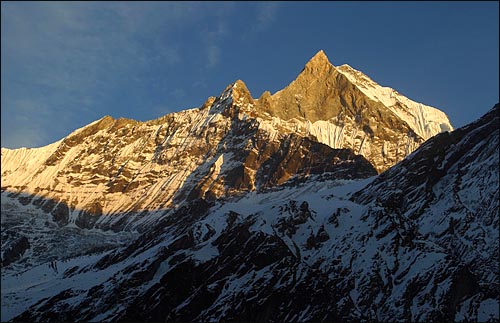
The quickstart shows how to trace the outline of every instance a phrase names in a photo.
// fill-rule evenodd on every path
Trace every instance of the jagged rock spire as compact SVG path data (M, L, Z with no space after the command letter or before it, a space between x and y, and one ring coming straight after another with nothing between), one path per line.
M323 50L320 50L311 58L305 66L303 71L314 73L320 73L323 71L333 67Z
M312 57L306 65L312 64L313 65L331 65L331 64L327 56L323 50L320 50Z

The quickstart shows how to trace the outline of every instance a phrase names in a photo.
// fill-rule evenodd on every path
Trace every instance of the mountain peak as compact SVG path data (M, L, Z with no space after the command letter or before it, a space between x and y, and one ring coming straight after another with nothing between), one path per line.
M237 111L233 109L234 104L240 107L248 107L254 104L254 100L251 94L246 85L242 80L238 79L233 83L229 84L221 94L214 100L207 100L203 106L210 106L215 107L215 111L226 114L233 115ZM220 104L225 101L227 103ZM213 105L215 101L217 104Z
M250 92L247 87L245 83L240 79L239 79L235 81L235 82L228 85L221 94L220 97L225 97L232 96L240 94L249 95L251 96Z
M309 66L330 66L332 65L323 50L320 50L310 59L306 65L306 67Z
M242 80L238 79L231 85L232 91L233 92L248 93L248 95L251 95L246 85Z
M249 104L253 103L254 100L251 94L246 85L242 80L239 79L233 83L232 88L232 94L233 100L241 105Z

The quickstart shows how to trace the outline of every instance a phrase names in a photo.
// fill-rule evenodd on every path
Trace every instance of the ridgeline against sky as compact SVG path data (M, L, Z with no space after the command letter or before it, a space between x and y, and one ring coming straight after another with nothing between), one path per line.
M206 98L238 79L243 79L256 98L267 89L272 93L282 88L294 78L308 59L320 49L324 49L336 65L347 64L369 75L379 84L398 89L401 94L442 110L449 116L453 126L459 127L477 118L498 101L499 59L498 2L395 3L317 2L246 2L190 3L172 2L139 3L117 2L72 3L68 2L1 2L1 93L1 146L10 148L43 146L61 139L73 130L105 115L131 118L143 121L157 118L168 113L202 105Z

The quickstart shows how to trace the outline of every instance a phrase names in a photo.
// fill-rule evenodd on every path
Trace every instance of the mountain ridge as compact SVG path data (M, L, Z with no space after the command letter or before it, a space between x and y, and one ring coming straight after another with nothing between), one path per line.
M9 318L22 321L43 321L51 319L66 321L323 321L478 321L482 322L498 320L498 220L499 104L478 121L449 133L433 137L402 162L380 175L360 180L349 181L324 177L327 173L317 174L291 186L281 186L268 191L251 191L238 198L212 201L196 199L184 204L125 246L91 256L76 257L66 262L58 262L59 272L38 265L18 277L3 277L2 285L11 293L16 290L18 298L9 302L25 304L22 310L10 311ZM45 282L30 291L16 289L16 278L34 284L44 277ZM482 191L476 203L463 205L464 197L474 198L473 191Z
M354 155L361 155L380 173L404 158L424 141L410 126L389 108L367 96L331 63L324 52L320 51L308 62L297 78L281 91L254 99L243 81L237 80L226 87L218 97L209 97L201 107L168 114L159 118L143 122L122 118L116 119L106 116L78 129L59 141L45 147L21 150L2 149L2 189L39 195L68 204L68 223L94 223L107 229L107 223L115 221L106 214L139 212L177 206L183 199L206 195L218 198L226 194L237 194L239 190L258 190L270 185L281 185L294 176L306 176L315 169L305 164L318 165L319 157L314 151L322 151L333 158L329 167L352 164L354 174L365 176L372 174L369 165ZM83 215L71 210L100 210L99 221L80 219ZM304 155L314 159L304 161ZM283 158L278 162L271 160Z
M106 116L43 148L2 150L2 320L27 321L416 321L498 321L498 222L499 104L477 121L453 131L445 116L379 85L351 68L333 66L321 50L306 64L299 76L281 91L254 99L243 81L236 80L215 97L209 97L200 107L178 112L145 122Z

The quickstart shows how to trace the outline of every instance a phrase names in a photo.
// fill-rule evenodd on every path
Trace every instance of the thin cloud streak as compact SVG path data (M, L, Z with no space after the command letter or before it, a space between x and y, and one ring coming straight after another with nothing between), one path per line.
M498 84L498 5L483 2L452 4L444 3L358 4L351 2L153 2L1 2L1 129L2 145L13 147L48 144L60 139L72 131L106 115L136 119L142 121L154 119L163 114L201 105L209 96L216 95L235 79L243 79L254 93L279 90L299 71L305 61L321 47L335 63L348 63L369 75L381 84L394 87L412 98L443 109L458 126L477 118L481 110L475 107L493 105ZM33 129L39 132L28 139L19 139L23 133L33 133ZM391 24L377 24L377 17L387 19ZM33 106L30 115L19 111L27 111L27 101ZM472 98L459 94L471 92L478 94ZM425 26L419 26L418 21L426 21Z
M73 119L85 117L89 121L101 117L99 106L123 82L146 83L150 81L144 71L152 70L156 66L173 66L183 61L182 47L173 41L167 41L180 29L185 28L205 15L204 5L196 2L184 3L171 2L163 3L66 3L42 3L2 3L2 94L7 94L2 101L2 145L13 147L39 145L41 140L35 140L36 136L28 136L26 129L36 129L32 125L37 121L40 138L47 138L52 129L43 126L51 123L54 117L68 119L70 124L65 125L67 131L59 131L59 135L64 135L74 128ZM15 118L21 107L16 100L21 97L30 99L33 105L51 112L46 114L35 113L32 118ZM220 61L220 49L214 44L207 47L208 66L214 66ZM14 135L7 125L14 120L18 123L18 129L25 129ZM224 32L215 29L211 38L218 40ZM26 138L22 139L21 133L26 133ZM162 37L157 39L160 32Z
M263 2L258 9L257 18L257 23L255 26L255 31L259 32L265 30L271 26L275 19L280 5L278 2Z

